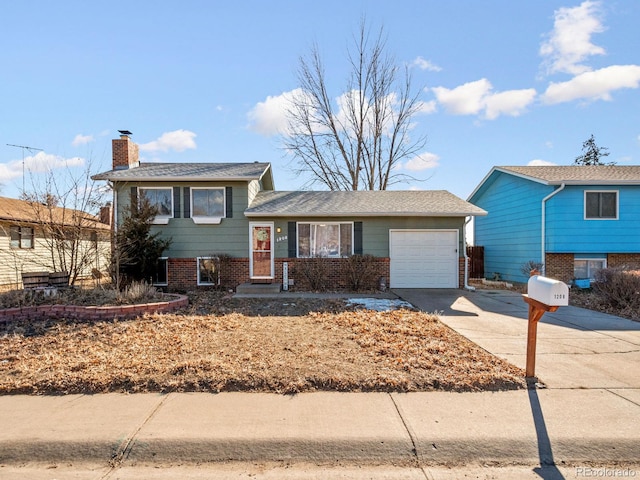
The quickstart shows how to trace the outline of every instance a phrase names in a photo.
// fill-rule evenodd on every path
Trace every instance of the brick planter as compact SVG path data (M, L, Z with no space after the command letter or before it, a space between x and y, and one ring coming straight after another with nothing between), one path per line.
M188 297L184 295L174 295L171 300L160 302L123 306L106 306L102 307L90 306L60 305L45 305L4 309L0 310L0 322L6 322L18 320L39 320L51 318L58 319L64 318L82 321L91 320L108 320L133 318L144 314L165 313L175 311L188 305Z

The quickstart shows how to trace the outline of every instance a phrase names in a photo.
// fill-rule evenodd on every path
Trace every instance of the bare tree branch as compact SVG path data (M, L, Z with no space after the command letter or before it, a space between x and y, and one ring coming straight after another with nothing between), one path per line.
M311 176L310 183L321 184L331 190L384 190L394 184L415 179L409 175L400 173L397 168L404 161L418 155L426 143L426 135L413 137L413 117L420 111L419 92L414 93L411 86L411 77L406 67L403 73L405 77L401 79L393 58L386 54L386 44L382 30L372 39L363 20L354 42L354 48L347 53L350 71L344 92L334 102L328 92L327 77L317 44L313 46L308 57L301 57L298 70L299 94L294 96L288 111L288 129L282 139L285 148L297 161L296 173Z

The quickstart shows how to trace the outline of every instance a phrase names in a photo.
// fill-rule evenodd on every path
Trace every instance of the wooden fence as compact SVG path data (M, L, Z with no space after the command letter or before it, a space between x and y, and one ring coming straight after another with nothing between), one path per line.
M469 258L469 264L468 266L469 270L468 274L470 278L484 278L484 247L480 246L467 246L467 255Z

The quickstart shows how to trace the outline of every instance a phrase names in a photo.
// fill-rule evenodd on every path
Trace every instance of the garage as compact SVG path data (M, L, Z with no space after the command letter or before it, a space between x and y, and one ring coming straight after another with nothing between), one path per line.
M390 230L389 244L390 254L390 287L395 288L459 288L458 257L458 230Z

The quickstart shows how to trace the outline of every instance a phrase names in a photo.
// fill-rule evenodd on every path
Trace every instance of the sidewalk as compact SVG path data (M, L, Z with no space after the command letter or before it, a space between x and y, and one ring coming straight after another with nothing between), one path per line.
M402 394L317 392L292 395L232 393L210 394L124 394L48 396L0 396L0 478L25 464L56 465L101 465L100 478L146 478L119 476L129 467L156 465L195 465L208 462L285 462L331 466L397 467L410 476L384 478L457 478L447 468L480 468L484 465L521 465L530 474L537 465L548 465L545 478L564 478L555 465L576 466L617 465L640 473L640 324L565 306L553 314L545 314L539 328L537 374L548 389L474 393L427 392ZM515 294L426 290L394 292L427 311L439 310L443 321L492 352L523 367L526 344L526 304Z

